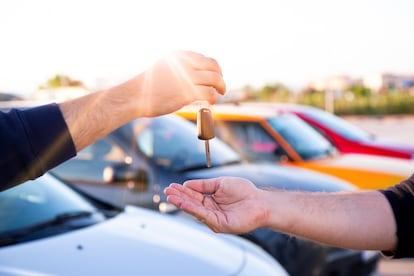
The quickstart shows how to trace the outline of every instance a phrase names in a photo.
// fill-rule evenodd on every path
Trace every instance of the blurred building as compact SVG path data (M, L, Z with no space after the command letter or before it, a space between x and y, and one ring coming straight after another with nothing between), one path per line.
M378 73L364 76L360 78L356 78L344 75L327 77L322 79L313 80L308 83L308 88L312 90L323 91L345 91L351 86L357 86L361 85L369 89L374 92L393 89L400 90L408 89L414 86L414 75L404 75L385 73Z
M328 77L321 79L313 80L308 83L308 87L310 90L325 91L344 91L349 87L355 85L360 85L362 84L362 80L358 78L354 78L349 76L343 75L337 75L339 76L334 76Z
M363 79L363 85L368 88L375 92L380 92L378 91L389 89L393 89L402 90L410 88L414 86L414 75L402 75L386 73L380 73L378 74L374 74L367 76Z

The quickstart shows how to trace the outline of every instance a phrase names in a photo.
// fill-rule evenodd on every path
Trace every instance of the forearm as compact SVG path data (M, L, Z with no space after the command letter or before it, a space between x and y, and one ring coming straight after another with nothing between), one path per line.
M181 52L161 60L144 72L117 86L104 91L97 92L71 101L60 104L60 107L73 139L77 152L81 149L131 120L140 117L153 117L171 113L196 100L205 100L211 103L215 103L219 94L225 94L225 84L221 74L221 70L215 60L190 52Z
M315 193L280 191L264 192L264 203L269 215L265 226L284 232L330 245L354 249L393 250L396 246L397 241L395 220L389 203L383 195L376 191L363 191L335 193Z
M79 151L96 140L106 135L120 126L135 118L141 116L142 108L140 108L138 99L140 98L136 91L132 92L125 83L107 90L93 93L92 94L59 104L61 110L70 132L77 151Z

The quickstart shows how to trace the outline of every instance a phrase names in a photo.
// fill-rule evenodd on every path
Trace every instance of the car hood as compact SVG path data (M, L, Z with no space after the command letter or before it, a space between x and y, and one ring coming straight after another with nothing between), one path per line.
M49 238L1 248L0 253L0 275L7 275L138 275L246 275L241 272L247 261L246 252L243 248L242 243L238 244L227 235L207 233L208 229L200 224L186 220L182 220L140 208L127 206L125 212L105 222L90 227ZM273 260L276 265L269 272L279 275L286 275L283 269Z
M188 179L211 178L225 176L233 176L246 178L253 182L256 186L263 187L271 187L283 189L314 191L338 191L355 189L355 186L348 182L335 177L309 170L299 168L282 166L278 164L268 163L239 163L241 164L236 164L192 171L186 173L185 178Z
M354 169L365 171L385 173L388 174L405 177L409 177L413 173L414 169L414 162L407 160L396 158L381 156L374 156L362 154L340 154L331 158L321 159L317 161L311 161L314 163L318 163L321 165L335 167Z
M384 139L376 138L368 141L364 141L363 143L370 146L378 147L389 150L403 153L412 154L414 155L414 146L409 144L399 143Z

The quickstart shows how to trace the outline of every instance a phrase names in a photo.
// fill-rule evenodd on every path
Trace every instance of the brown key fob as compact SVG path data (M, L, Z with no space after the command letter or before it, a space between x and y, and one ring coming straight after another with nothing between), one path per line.
M206 159L207 167L211 167L210 152L209 144L209 140L215 137L214 125L212 116L211 111L209 108L200 108L197 114L197 129L198 139L203 140L205 140Z

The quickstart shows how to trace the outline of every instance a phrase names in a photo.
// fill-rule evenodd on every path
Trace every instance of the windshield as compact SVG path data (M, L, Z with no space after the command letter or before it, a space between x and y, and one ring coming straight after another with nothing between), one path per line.
M273 129L275 129L304 160L314 159L324 157L331 154L335 150L327 140L311 127L294 115L286 114L276 116L267 120Z
M59 216L71 213L80 212L94 212L95 208L84 199L72 190L50 175L47 174L36 179L22 184L7 190L0 193L0 235L9 232L26 228L52 220Z
M321 110L316 109L312 109L312 111L305 111L303 112L306 116L315 121L318 122L342 136L348 139L356 141L363 141L370 140L374 137L366 131L362 130L341 118L334 115L328 112Z
M206 167L206 160L205 141L197 139L196 125L176 115L167 115L150 119L139 119L134 122L134 131L136 138L137 144L141 152L158 164L163 167L176 172ZM219 166L240 161L239 155L227 145L216 137L209 141L211 156L211 166Z

